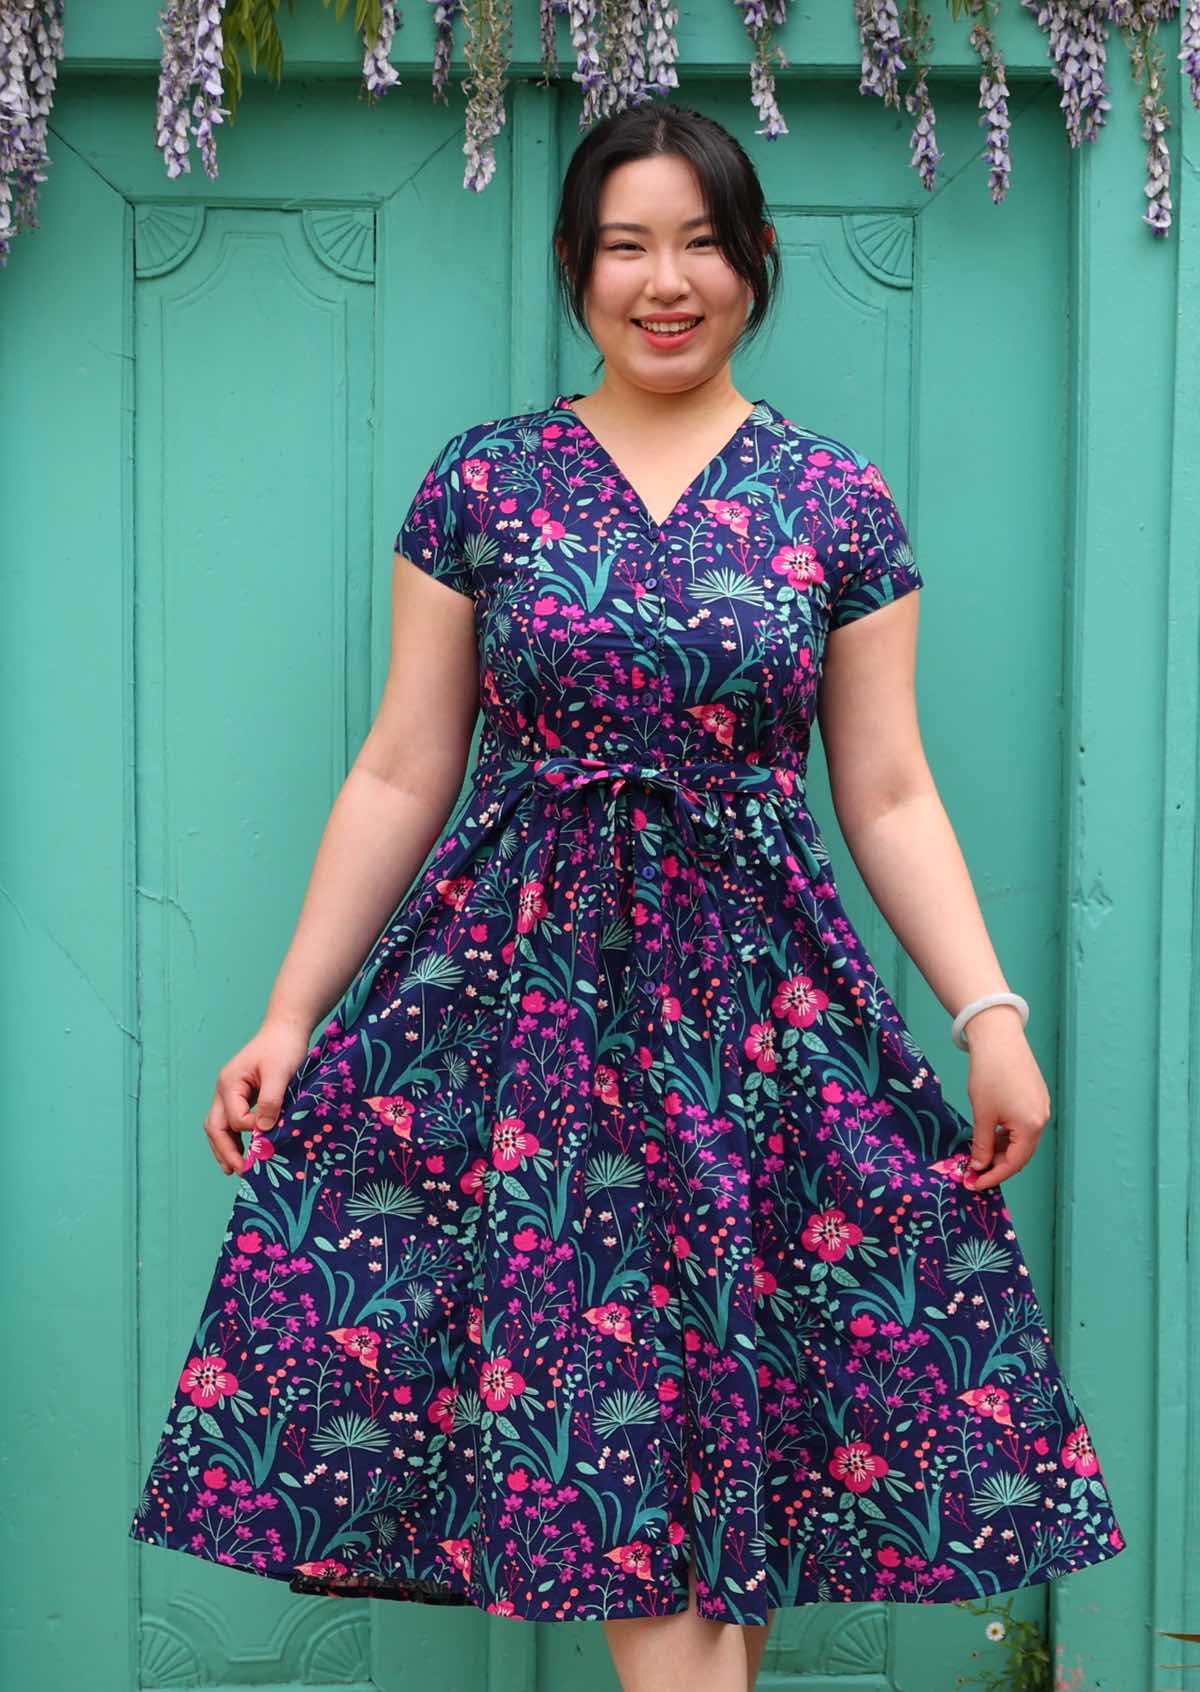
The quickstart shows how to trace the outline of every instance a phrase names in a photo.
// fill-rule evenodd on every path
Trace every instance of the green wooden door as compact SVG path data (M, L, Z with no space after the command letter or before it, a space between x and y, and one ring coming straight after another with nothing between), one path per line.
M20 239L1 283L8 687L20 713L9 769L22 809L6 811L9 1070L24 1099L55 1097L54 1122L37 1113L7 1183L8 1284L40 1289L9 1312L10 1347L40 1395L14 1425L14 1468L37 1483L16 1489L4 1523L11 1678L24 1684L543 1688L616 1686L598 1627L525 1624L418 1606L322 1601L123 1538L130 1507L192 1331L231 1201L200 1131L218 1065L259 1022L333 796L367 726L384 677L392 537L430 452L456 428L592 386L593 351L557 324L550 284L550 216L576 128L577 91L514 87L493 189L463 193L460 108L431 107L419 68L372 113L352 99L353 52L326 20L349 74L259 91L221 141L221 178L166 181L151 143L153 91L143 42L131 75L65 77L58 93L40 232ZM1118 1237L1119 1199L1071 1153L1087 1088L1060 1050L1062 983L1079 977L1081 936L1062 863L1071 838L1069 656L1080 629L1067 490L1077 371L1067 324L1079 288L1057 93L1043 77L1013 97L1026 168L1002 215L986 199L972 84L939 90L940 190L927 195L908 166L901 119L859 99L850 76L797 81L794 136L771 146L756 136L743 82L690 71L683 97L731 126L756 157L782 238L786 276L776 329L734 367L740 388L874 456L902 505L924 574L919 695L926 745L1009 979L1035 1007L1031 1035L1056 1105L1041 1152L1007 1194L1031 1269L1130 1532L1144 1475L1118 1440L1138 1419L1122 1347L1087 1348L1086 1321L1119 1323L1129 1266L1089 1240ZM826 1605L780 1615L767 1659L766 1686L951 1689L984 1625L951 1606ZM852 916L955 1104L969 1109L947 1018L874 909L836 828L818 747L810 787ZM1120 1655L1095 1616L1145 1599L1127 1558L1073 1578L1078 1605L1044 1587L1018 1595L1015 1613L1046 1617L1057 1602L1081 1643ZM1066 1174L1091 1205L1083 1228L1062 1194ZM1062 1278L1066 1249L1089 1271L1086 1289ZM736 41L706 55L741 63Z

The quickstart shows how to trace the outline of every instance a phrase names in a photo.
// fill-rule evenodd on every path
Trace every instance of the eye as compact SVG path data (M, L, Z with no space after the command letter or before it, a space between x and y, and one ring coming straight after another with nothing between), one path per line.
M622 250L627 248L632 249L636 248L637 244L631 241L623 241L609 244L605 250L614 251ZM711 236L696 237L693 242L688 244L694 244L698 241L714 246L718 244L715 237Z

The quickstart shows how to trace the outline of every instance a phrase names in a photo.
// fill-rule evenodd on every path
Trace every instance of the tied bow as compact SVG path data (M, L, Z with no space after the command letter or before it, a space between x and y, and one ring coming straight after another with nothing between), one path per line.
M562 755L544 758L533 765L533 777L556 796L564 796L601 782L610 784L614 795L628 784L655 791L670 802L690 848L698 858L718 860L732 847L736 817L720 798L722 790L761 789L765 798L777 793L772 766L722 760L661 765L607 760L595 757Z

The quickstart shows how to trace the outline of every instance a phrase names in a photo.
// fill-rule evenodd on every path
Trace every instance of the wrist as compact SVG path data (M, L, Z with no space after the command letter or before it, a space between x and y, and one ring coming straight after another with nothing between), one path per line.
M1020 1010L1015 1006L1008 1004L989 1005L974 1013L965 1025L964 1032L969 1044L977 1044L997 1036L1003 1038L1024 1034L1024 1023Z
M269 1004L263 1019L263 1027L283 1027L302 1030L306 1035L313 1030L319 1018L319 1012L315 1012L311 1008L294 1004Z

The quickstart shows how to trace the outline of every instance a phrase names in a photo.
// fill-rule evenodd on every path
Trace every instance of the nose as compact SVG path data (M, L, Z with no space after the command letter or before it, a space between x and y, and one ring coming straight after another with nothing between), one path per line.
M668 306L673 305L680 297L688 292L688 284L678 257L669 247L663 247L659 252L652 265L652 290L655 299Z

